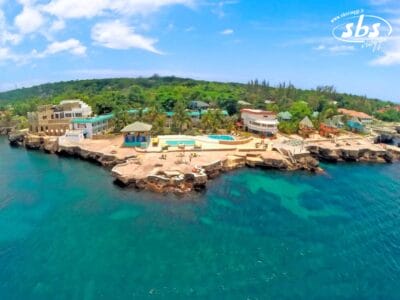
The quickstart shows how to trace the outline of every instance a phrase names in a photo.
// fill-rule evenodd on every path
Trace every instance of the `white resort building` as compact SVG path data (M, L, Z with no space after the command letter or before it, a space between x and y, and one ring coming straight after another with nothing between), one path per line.
M72 118L87 117L92 115L92 109L89 105L82 101L78 99L73 99L75 100L64 100L60 102L59 106L63 107L63 111L59 113L58 114L56 110L54 114L56 119L57 118L57 113L61 119L61 117L60 113L65 115L62 117L68 118Z
M275 135L278 130L278 125L279 123L277 119L277 114L273 112L255 109L241 109L241 119L245 130L257 133L268 135Z

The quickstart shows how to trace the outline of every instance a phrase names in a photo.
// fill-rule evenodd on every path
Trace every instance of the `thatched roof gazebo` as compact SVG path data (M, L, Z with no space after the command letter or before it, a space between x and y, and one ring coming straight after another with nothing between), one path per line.
M139 132L147 132L151 131L152 127L152 125L141 122L135 122L133 123L128 125L121 130L122 133Z
M299 134L303 136L304 137L308 137L310 133L312 133L315 129L315 128L312 122L307 115L306 118L305 116L301 122L300 120L299 127Z
M131 147L138 147L147 148L151 139L150 132L152 128L152 125L141 122L137 122L130 124L123 128L121 131L124 135L124 146Z

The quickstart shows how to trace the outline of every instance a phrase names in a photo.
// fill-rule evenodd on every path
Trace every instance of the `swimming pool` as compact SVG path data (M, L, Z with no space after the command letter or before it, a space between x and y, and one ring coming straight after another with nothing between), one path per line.
M195 144L195 140L166 140L165 142L168 146L177 147L180 145L190 146L194 146Z
M220 140L225 141L233 141L235 140L233 136L229 135L209 135L208 137L212 139Z

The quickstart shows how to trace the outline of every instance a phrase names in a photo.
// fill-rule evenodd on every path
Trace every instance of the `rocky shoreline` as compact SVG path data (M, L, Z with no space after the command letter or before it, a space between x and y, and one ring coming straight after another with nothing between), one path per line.
M109 169L117 184L123 186L132 186L136 188L148 190L159 193L187 193L192 191L205 189L208 181L226 172L245 167L256 167L286 171L304 170L311 172L321 172L322 170L319 166L319 161L338 162L348 161L357 162L389 163L400 160L400 150L393 148L387 149L380 147L368 147L362 146L355 148L339 145L332 146L328 143L311 143L305 147L308 151L294 155L285 155L276 151L254 151L230 153L212 161L206 161L193 167L183 164L173 168L157 161L153 157L149 157L150 164L138 155L119 157L118 155L85 149L79 145L60 144L59 140L55 137L31 135L27 132L9 133L10 145L33 150L40 150L48 153L80 158L100 165ZM146 156L152 154L142 154Z

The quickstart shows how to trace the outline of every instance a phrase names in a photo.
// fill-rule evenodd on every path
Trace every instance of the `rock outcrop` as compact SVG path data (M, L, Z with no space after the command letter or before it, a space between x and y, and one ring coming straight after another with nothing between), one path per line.
M23 146L28 149L41 150L48 153L76 157L93 162L110 169L116 183L123 186L133 186L139 189L144 189L159 193L185 193L195 190L201 190L206 187L208 180L215 178L222 173L247 166L289 171L302 170L313 172L320 172L319 160L335 162L344 161L371 162L390 162L400 159L400 149L391 145L386 148L376 145L365 146L361 143L355 143L351 146L339 146L339 144L321 143L309 145L306 150L296 154L282 151L238 151L215 161L194 167L187 164L173 165L165 167L163 163L151 161L144 164L139 156L144 154L128 156L122 158L115 155L85 149L84 145L79 145L59 142L58 138L41 135L32 135L25 131L9 133L10 144L16 146ZM177 169L171 171L171 167Z
M393 155L389 151L382 149L382 150L366 148L352 149L344 147L342 148L336 148L326 147L318 145L312 145L307 147L308 151L315 157L320 160L331 162L348 161L359 162L387 162L389 163L393 161Z
M86 150L78 146L71 146L59 145L56 152L57 154L65 156L77 157L85 160L99 164L107 168L111 168L118 164L124 163L125 161L124 159L120 159L113 155L109 155L98 152L94 152Z
M0 135L5 135L5 136L9 134L11 132L15 130L15 127L0 127Z
M19 147L24 146L24 142L27 134L29 134L25 131L18 131L14 132L9 132L8 137L9 142L11 146L14 146Z
M181 194L196 190L201 190L205 188L208 180L207 174L205 173L203 169L199 168L195 170L197 172L188 172L184 173L179 171L159 171L155 170L152 174L142 176L134 173L127 175L126 176L122 170L125 166L130 166L134 167L136 163L135 159L115 166L112 170L112 175L116 178L116 182L120 185L125 186L133 186L139 189L144 189L159 193L172 193Z

